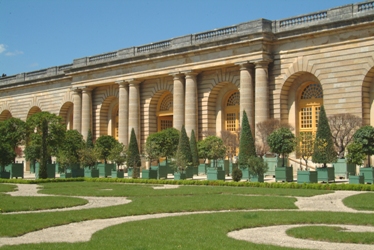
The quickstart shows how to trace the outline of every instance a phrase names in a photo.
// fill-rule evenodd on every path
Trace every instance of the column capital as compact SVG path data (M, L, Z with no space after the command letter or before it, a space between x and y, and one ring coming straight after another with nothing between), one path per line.
M197 76L198 74L198 73L191 70L187 71L180 72L184 74L186 78L193 78Z
M71 87L71 92L72 90L73 94L79 94L81 92L81 88L77 87Z
M125 79L124 81L129 84L132 85L140 84L142 81L132 78L130 79Z
M263 60L265 61L256 61L254 62L255 68L264 68L268 66L270 62L271 61L267 61Z
M181 72L177 71L178 72L173 72L169 73L170 76L174 76L173 77L174 80L180 79L184 76Z
M238 62L234 64L237 65L240 67L240 70L247 70L253 68L254 65L252 65L254 64L248 61L244 61L242 62Z
M123 80L118 80L120 81L115 81L116 84L118 84L120 88L123 87L124 87L129 84L127 83L129 82L127 82Z
M85 87L81 87L82 92L84 93L88 93L92 91L94 89L92 87L84 86Z

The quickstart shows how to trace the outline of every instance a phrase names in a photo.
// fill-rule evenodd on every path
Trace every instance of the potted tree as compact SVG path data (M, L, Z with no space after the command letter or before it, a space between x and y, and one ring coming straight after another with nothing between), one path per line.
M312 158L312 162L322 164L322 167L317 168L317 175L318 181L327 182L331 181L335 181L334 166L330 167L327 167L327 164L336 162L337 158L335 150L332 136L330 128L325 111L324 106L322 105L319 113L319 117L317 131L314 143L314 148Z
M364 182L373 184L374 182L374 169L371 165L371 157L374 153L374 127L370 126L364 126L362 127L356 131L353 137L353 141L358 144L361 144L362 147L361 152L367 156L367 160L368 164L364 168L360 168L360 173L364 175Z
M281 127L272 133L268 138L268 143L272 152L282 155L282 167L275 167L275 175L276 181L282 181L293 182L293 166L286 166L286 156L294 150L295 146L295 137L289 128Z
M192 165L193 173L194 175L198 175L199 157L198 152L196 139L194 130L191 131L190 146L192 157Z
M128 146L126 156L127 154L126 163L126 164L128 168L128 176L134 178L139 178L140 176L140 172L141 162L138 144L135 133L134 128L132 128L130 137L130 141Z
M174 177L176 179L191 178L193 177L192 160L192 155L188 136L187 136L184 125L182 125L181 131L179 139L178 148L176 154L176 165Z
M352 164L356 166L357 165L362 166L366 157L366 155L363 151L363 145L354 141L347 146L348 152L346 159L348 163ZM352 184L362 184L365 182L365 178L363 174L358 175L349 175L349 183Z
M98 158L103 160L103 163L96 164L99 171L99 176L103 177L107 177L112 175L112 170L116 170L116 164L111 163L110 165L108 162L108 158L112 150L118 142L116 139L109 135L101 135L96 141L94 147L94 149L98 157Z
M354 134L362 125L362 118L348 113L343 114L337 114L329 116L328 119L336 151L338 158L334 165L335 177L346 178L346 179L350 176L356 176L356 165L352 163L348 163L345 158L345 153L346 149L349 144L353 139Z
M10 172L6 171L5 170L5 166L11 163L13 159L14 159L16 154L15 153L11 146L7 143L0 143L0 178L7 179L11 178L10 177Z
M124 178L124 172L123 167L121 170L121 166L126 162L126 146L121 143L117 141L116 142L109 155L108 158L111 162L113 162L117 165L117 169L111 171L111 177L114 178Z
M62 173L60 173L60 178L83 177L85 172L80 167L80 151L85 147L83 137L77 130L69 130L65 132L65 136L58 149L57 158L58 163L62 169Z
M220 159L224 158L226 153L226 148L221 138L220 138L216 136L212 135L207 137L203 140L204 141L199 142L199 155L202 156L202 155L209 159L212 159L209 167L207 167L207 179L210 180L225 180L225 171L221 168L223 167L218 167L218 163L217 160Z
M245 111L243 111L242 125L241 129L239 145L239 150L238 165L242 172L242 179L250 180L250 169L248 165L248 164L250 157L254 157L256 156L256 152L255 143L252 134L250 126L248 120L247 115Z
M248 166L250 170L250 181L253 182L264 182L264 175L267 171L268 170L268 166L266 162L261 157L251 156L248 160Z
M297 183L317 183L317 172L315 171L310 171L308 166L308 162L311 157L312 157L314 146L314 141L313 134L310 132L300 132L298 137L297 138L297 153L300 157L300 169L298 169L297 174ZM305 167L303 170L301 159L305 161Z
M8 143L15 152L15 156L10 164L8 164L5 168L10 174L10 178L17 178L19 177L24 178L24 167L23 163L17 163L15 159L17 155L19 156L23 153L19 146L23 144L26 136L26 126L25 122L18 118L11 117L11 118L5 120L0 123L0 133L1 137L0 139L0 143Z

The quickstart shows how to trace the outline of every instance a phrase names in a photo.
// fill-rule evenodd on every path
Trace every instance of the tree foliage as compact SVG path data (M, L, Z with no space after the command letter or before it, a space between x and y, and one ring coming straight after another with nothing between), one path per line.
M240 131L238 130L234 131L222 130L221 133L221 138L226 148L226 154L228 158L232 158L236 153L239 146L239 141Z
M4 121L0 122L0 141L1 147L0 152L1 150L0 157L0 164L7 164L1 166L3 167L15 161L17 153L22 153L22 151L19 152L18 146L24 142L26 135L26 123L19 119L12 117Z
M166 157L166 160L171 157L175 156L178 147L179 137L179 131L174 128L169 128L159 132L149 135L146 142L145 149L146 157L151 161L157 160L162 157Z
M126 150L127 150L125 145L117 141L116 142L114 146L110 152L108 159L113 162L116 163L118 170L122 164L123 165L126 161L127 156L126 155Z
M364 164L364 161L366 157L366 155L367 154L363 153L363 145L359 143L355 142L351 142L347 147L348 153L346 157L346 159L348 163L352 163L356 165L360 165L360 166Z
M262 157L252 156L248 159L248 163L247 164L251 172L259 176L261 176L268 171L268 164L264 161Z
M189 167L187 166L192 166L192 155L188 136L187 135L184 125L182 125L177 151L176 156L176 166L182 169Z
M300 132L296 139L297 140L296 149L297 154L305 161L305 170L308 170L308 162L311 158L313 154L314 146L314 139L315 141L313 134L308 132Z
M278 119L270 119L257 123L256 128L256 151L258 155L262 156L269 152L270 148L267 139L274 131L282 127L289 128L292 132L293 128L290 124L289 124L285 122L282 122Z
M345 114L340 114L332 115L328 117L328 123L329 123L336 151L338 155L338 158L344 158L345 153L347 145L352 141L354 133L362 126L362 118L348 113L343 113Z
M282 166L285 167L285 157L294 150L296 142L294 134L292 133L290 129L285 127L281 127L273 132L267 139L268 145L269 145L272 152L282 155L283 160L282 162Z
M248 161L251 156L256 156L256 152L255 143L252 134L250 126L248 120L247 115L245 111L243 111L243 115L242 122L240 137L239 148L239 157L238 161L239 165L247 165Z
M67 131L66 131L64 139L61 143L58 149L57 160L57 161L65 170L69 165L80 163L81 158L80 154L82 150L85 146L84 142L83 137L77 130L69 130Z
M13 162L16 155L15 151L14 150L10 144L6 143L0 143L0 170L1 172L4 171L4 167L12 163Z
M215 163L217 159L221 159L225 157L226 149L226 148L221 138L220 138L216 136L208 136L203 140L198 142L198 153L201 157L209 159L213 159Z
M192 165L196 167L199 165L199 158L198 153L197 144L195 136L195 134L194 130L191 131L190 146L192 157Z
M130 140L127 151L127 160L126 158L127 167L132 167L133 169L133 178L139 178L140 176L140 171L141 161L139 151L138 144L135 133L134 128L132 128L130 138Z
M374 154L374 127L368 125L362 127L356 131L353 137L355 143L361 144L362 146L362 153L366 155L367 155L368 163L369 168L371 165L370 160L370 156Z
M89 148L94 149L94 145L92 132L90 128L88 131L86 142L86 148Z
M116 139L109 135L102 135L96 140L95 147L95 151L99 159L103 159L105 164L106 164L111 151L115 146L117 142Z
M327 117L325 111L323 104L320 110L318 124L317 131L314 143L314 148L312 158L313 163L319 163L323 164L323 167L327 167L327 163L337 162L337 157L334 146L332 134L330 128Z

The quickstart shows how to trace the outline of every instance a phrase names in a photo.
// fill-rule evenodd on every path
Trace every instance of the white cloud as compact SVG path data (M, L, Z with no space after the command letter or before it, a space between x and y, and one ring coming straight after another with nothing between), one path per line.
M0 54L6 50L6 46L4 44L0 44Z
M19 51L17 50L13 52L8 52L4 54L7 56L15 56L23 54L23 51Z

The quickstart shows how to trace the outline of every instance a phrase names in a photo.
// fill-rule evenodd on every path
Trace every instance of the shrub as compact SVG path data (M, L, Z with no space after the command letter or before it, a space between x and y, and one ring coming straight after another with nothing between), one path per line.
M238 168L234 168L232 172L232 177L233 181L238 182L242 179L242 171Z

